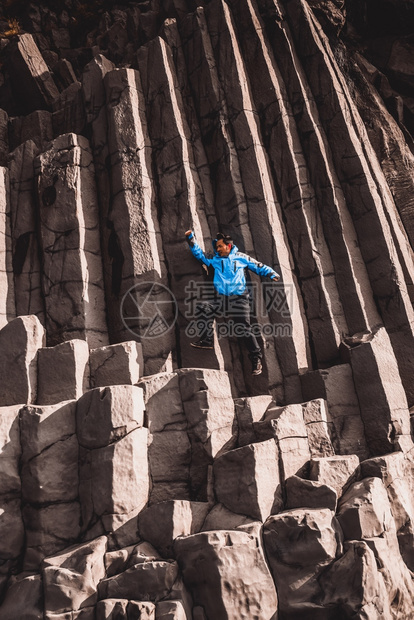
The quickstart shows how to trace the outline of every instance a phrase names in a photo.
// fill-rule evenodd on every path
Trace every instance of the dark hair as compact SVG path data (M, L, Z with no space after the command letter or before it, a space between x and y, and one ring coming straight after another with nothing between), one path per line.
M216 241L222 240L226 245L233 244L233 240L230 235L227 235L219 232L216 236Z

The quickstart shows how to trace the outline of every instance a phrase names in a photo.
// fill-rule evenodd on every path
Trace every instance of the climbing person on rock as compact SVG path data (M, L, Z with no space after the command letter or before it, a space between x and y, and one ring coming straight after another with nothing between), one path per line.
M196 306L197 329L199 338L196 342L192 342L191 346L202 349L213 349L213 322L215 317L221 315L233 321L235 335L243 336L252 364L252 375L259 375L262 371L262 352L251 326L250 319L250 297L246 285L245 270L246 268L261 276L269 276L274 281L278 281L280 276L274 269L262 263L239 251L230 236L218 233L212 243L215 254L205 255L197 243L192 230L187 230L185 236L194 257L205 265L214 269L214 299L198 302Z

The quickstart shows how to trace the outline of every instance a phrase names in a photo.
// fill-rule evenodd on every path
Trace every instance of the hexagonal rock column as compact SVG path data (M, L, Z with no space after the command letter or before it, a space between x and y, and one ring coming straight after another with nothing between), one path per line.
M41 575L37 574L33 575L25 575L24 573L11 578L3 603L0 607L0 613L2 620L16 620L16 618L27 618L27 620L43 620L44 616L43 611L43 591Z
M326 365L337 358L342 333L348 332L338 291L330 253L323 233L321 219L313 188L310 182L308 167L290 106L287 91L268 40L257 3L249 0L237 0L229 3L239 34L238 41L242 52L253 100L260 120L260 126L271 164L271 170L280 192L280 200L295 261L301 277L301 289L307 306L306 313L316 358L320 364Z
M308 436L309 447L312 457L322 457L335 455L331 440L329 429L329 415L326 403L323 399L316 399L302 404L302 412Z
M174 544L174 550L183 575L184 581L192 596L195 606L201 606L204 610L207 618L237 620L244 618L258 618L272 620L276 620L278 604L275 587L265 560L260 541L255 535L240 531L222 531L205 532L186 537L177 538Z
M177 579L179 572L178 566L176 562L172 560L147 560L136 564L126 570L118 575L104 579L99 584L98 591L100 599L106 599L115 597L130 600L156 601L166 597L169 595Z
M111 204L108 214L106 225L110 230L108 241L103 248L103 256L109 327L112 341L122 341L131 338L131 332L139 338L152 331L157 325L154 321L166 321L169 325L174 316L173 306L170 294L162 286L157 288L155 284L167 285L166 270L158 219L152 176L151 145L148 133L144 99L139 73L131 69L117 69L106 73L104 80L107 100L108 145L111 168ZM143 338L142 343L147 375L172 368L168 359L173 348L173 335L171 330L165 332L162 338ZM164 315L151 313L151 304L155 301L166 302ZM147 298L150 303L147 307L147 316L144 321L145 306L139 316L136 304L143 305ZM119 311L120 305L125 295L122 318ZM130 288L137 286L132 296L127 294Z
M272 398L270 395L259 395L259 396L240 398L234 400L236 417L238 426L238 446L240 447L254 442L256 438L253 429L253 422L257 422L262 419L269 406L271 406Z
M159 373L148 377L144 377L138 382L138 386L143 389L148 427L151 434L148 453L151 482L150 504L172 499L190 500L190 468L192 461L191 446L187 431L188 424L184 411L179 384L179 376L175 373Z
M46 109L50 108L54 100L59 96L59 92L54 82L51 74L31 34L24 34L18 36L7 50L7 64L15 95L20 98L26 108L27 112L37 109Z
M178 369L180 391L185 413L188 423L188 430L198 441L202 443L205 450L210 456L215 457L234 439L234 432L233 425L235 420L234 403L231 394L231 388L227 372L209 369Z
M387 531L395 531L395 524L392 517L387 493L383 484L379 478L375 477L369 477L357 482L350 486L339 501L337 517L343 531L345 540L355 540L368 539L381 536Z
M63 549L76 541L80 533L80 519L78 457L79 451L76 433L76 400L45 407L25 407L21 409L20 418L22 453L21 466L23 513L26 531L26 544L24 562L24 570L37 570L42 559L47 556Z
M285 506L287 510L299 508L328 508L334 512L336 511L338 496L336 490L327 484L316 481L304 479L294 475L287 479L285 484L286 502Z
M98 585L105 576L104 555L106 550L107 538L103 536L91 541L75 546L61 554L49 557L43 561L42 571L44 594L44 608L45 614L60 614L96 604L98 598L97 591Z
M274 511L278 511L282 504L278 457L278 451L275 441L271 439L264 442L251 444L226 453L215 460L213 468L214 480L214 487L217 499L233 512L263 521Z
M32 315L16 318L5 326L0 332L0 375L2 379L0 386L0 405L35 403L37 396L37 355L40 348L45 346L45 332L37 317Z
M345 538L356 540L361 539L365 541L373 552L383 578L387 595L384 598L384 610L391 609L391 617L399 616L404 617L411 615L414 588L411 573L402 559L398 539L396 533L396 525L392 516L390 503L386 489L378 477L369 477L355 483L349 488L339 502L338 519L344 532ZM329 582L329 573L325 576ZM395 591L399 592L396 600Z
M406 396L401 380L394 352L387 331L383 327L372 333L359 335L347 341L347 351L350 359L356 391L358 397L367 444L372 456L379 455L397 450L409 451L413 446L411 436L410 421Z
M9 176L7 168L0 167L0 328L6 325L8 321L16 317L12 259L12 245L10 223L10 203Z
M235 422L234 403L231 396L231 388L227 373L222 371L206 369L178 369L180 393L187 422L187 429L191 444L191 465L190 469L191 491L191 499L199 501L206 501L211 495L210 476L213 459L220 454L231 449L235 444L237 436Z
M138 563L148 561L161 560L162 558L151 544L147 542L142 542L122 548L107 552L104 557L107 578L113 576L122 572Z
M394 616L392 612L392 607L389 603L387 590L383 572L379 569L375 555L373 551L365 541L345 541L344 546L344 553L320 578L321 587L323 591L323 606L331 617L345 613L347 618L354 616L380 618L384 620L391 620ZM403 609L398 605L398 614L410 616L410 606L404 605Z
M33 141L37 148L41 150L45 150L49 142L54 139L52 120L52 115L49 111L43 110L36 110L26 116L16 117L9 120L9 130L10 148L14 149L28 141Z
M42 254L42 284L46 308L48 344L53 345L71 338L86 339L92 348L108 344L105 310L97 201L93 163L88 141L84 137L73 134L65 134L55 139L47 150L35 160L39 200L40 224L40 243Z
M296 49L302 60L318 110L321 123L326 132L334 163L358 237L358 242L382 320L389 334L401 377L410 405L414 404L414 387L412 379L414 368L414 312L406 282L412 282L414 278L413 256L390 190L387 184L344 76L339 69L327 38L314 16L308 4L302 0L288 2L286 19L290 24L296 40Z
M6 111L0 108L0 166L4 166L7 162L7 158L9 153L9 146L8 127L9 119L8 115Z
M185 331L189 323L194 320L195 303L188 302L194 296L199 299L202 294L204 281L200 264L191 256L182 232L190 228L195 232L198 242L207 253L211 251L211 231L217 230L218 226L213 208L208 214L209 209L196 165L195 149L188 125L183 102L174 65L172 50L160 36L139 49L138 61L144 93L146 98L148 125L152 143L158 190L160 201L160 228L166 257L171 275L170 285L179 307L178 319L181 366L188 367L200 365L213 368L219 368L218 357L211 354L204 360L200 360L199 354L190 345L190 340ZM187 291L190 282L193 293Z
M381 479L387 491L393 517L396 527L399 546L403 558L410 571L414 569L414 463L402 453L398 452L364 461L359 467L359 476L363 478L375 476Z
M192 502L181 500L172 500L155 504L144 510L140 513L138 521L138 529L139 533L143 539L152 543L162 556L168 558L173 556L173 542L179 536L185 536L197 533L200 531L209 509L209 504L201 502Z
M130 341L122 343L90 350L90 363L91 387L102 387L108 385L136 384L143 373L144 364L141 344L134 341Z
M9 161L11 226L13 253L13 267L17 316L35 314L43 324L45 324L44 307L41 286L41 269L39 257L39 245L37 233L38 221L35 200L35 184L34 161L39 152L38 146L31 140L27 140L11 153Z
M67 400L80 398L89 387L89 348L87 342L83 340L71 340L52 347L39 349L38 358L38 388L37 403L43 405L55 404Z
M352 367L348 364L341 364L325 369L308 372L301 376L302 391L305 401L321 398L326 401L328 408L328 416L331 439L337 454L357 454L363 461L369 454L366 443L364 427L362 422L360 408L352 374Z
M298 509L284 512L270 517L265 523L263 533L264 544L268 561L275 581L279 599L280 611L289 618L294 618L306 613L311 617L317 617L314 602L323 595L317 578L337 556L341 552L342 532L332 510L326 509Z
M0 561L1 565L0 580L0 591L7 581L8 574L12 567L13 563L21 554L24 542L24 529L21 511L21 494L20 463L21 451L19 425L19 414L20 406L12 406L8 407L0 407L0 528L1 532L0 543Z
M313 457L310 462L309 475L309 479L329 486L334 489L339 497L341 497L343 490L348 484L352 480L352 476L356 476L359 463L359 458L355 455L333 455L335 456L321 458Z
M149 478L147 448L148 444L148 429L142 428L144 407L141 388L125 385L99 388L89 391L77 402L77 433L80 446L80 485L79 490L82 512L83 530L90 536L112 531L118 545L124 546L136 540L136 516L148 501L149 489Z
M298 404L294 404L286 407L270 407L267 412L264 420L253 423L253 427L256 438L256 441L264 441L270 438L274 439L277 445L279 454L279 460L280 480L285 480L292 475L299 473L310 459L310 451L307 431L303 416L302 405Z

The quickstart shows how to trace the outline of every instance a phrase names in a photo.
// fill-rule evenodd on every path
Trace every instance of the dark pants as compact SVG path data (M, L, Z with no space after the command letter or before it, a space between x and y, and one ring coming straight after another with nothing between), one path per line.
M231 327L230 335L234 335L243 339L249 353L249 358L252 360L263 357L260 347L256 338L252 331L250 320L250 300L248 292L241 295L226 296L217 294L212 300L198 302L196 306L196 320L198 333L200 339L213 339L213 322L215 317L224 317L230 330Z

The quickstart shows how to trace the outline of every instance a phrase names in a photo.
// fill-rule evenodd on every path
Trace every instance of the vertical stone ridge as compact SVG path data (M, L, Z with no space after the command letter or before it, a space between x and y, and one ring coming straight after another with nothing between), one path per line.
M117 342L130 338L130 331L139 339L147 328L130 318L137 315L137 307L132 298L121 309L128 321L121 322L120 305L130 288L138 285L140 293L148 293L154 283L167 285L167 274L159 227L151 164L152 149L148 134L145 103L139 72L132 69L117 69L107 73L104 79L107 97L108 142L111 167L111 201L108 217L111 233L106 250L112 260L112 285L108 295L112 340ZM147 374L170 369L173 341L171 331L161 340L142 339L143 350Z
M0 328L4 327L11 320L16 316L14 293L14 287L12 265L12 246L10 220L10 182L8 169L4 167L0 167L0 292Z
M200 121L200 128L204 135L210 166L215 173L215 197L221 225L230 232L241 249L262 259L272 265L278 262L277 268L282 274L287 286L278 291L295 317L295 321L271 314L266 320L276 324L281 323L289 328L289 335L280 339L278 350L274 353L273 337L266 340L265 355L268 364L269 382L277 391L278 382L282 383L286 399L300 399L300 387L297 380L299 369L306 369L309 365L306 328L296 281L292 273L293 263L286 242L286 237L276 205L277 201L250 96L248 89L243 86L247 79L243 67L239 51L234 59L237 42L227 5L212 3L208 8L206 14L200 9L182 24L182 37ZM207 97L203 97L204 86L200 84L201 74L205 74L205 78L212 87ZM279 258L275 245L276 235L280 243ZM257 320L265 321L261 307ZM194 56L195 39L200 45ZM253 278L254 284L259 285L259 278ZM219 31L225 41L217 39ZM227 49L221 55L221 47ZM246 157L252 153L252 161ZM226 52L229 57L226 65ZM244 173L247 180L242 181ZM233 182L230 186L229 177Z
M203 285L202 268L192 257L185 241L183 232L188 229L193 229L202 248L206 251L211 244L211 236L205 211L203 190L195 164L192 144L173 62L171 49L163 39L158 37L139 50L138 61L146 102L148 127L152 145L153 158L156 175L155 181L159 198L159 223L169 274L169 284L178 304L177 345L179 349L181 366L203 365L203 360L199 360L199 353L190 347L190 341L184 330L190 321L187 288L193 281L195 289ZM205 362L217 365L217 361L208 356Z
M261 123L261 128L271 165L272 174L280 195L280 202L284 212L286 228L299 273L301 287L307 311L307 316L316 358L321 365L330 365L337 357L342 334L347 334L348 329L337 287L330 253L324 236L314 190L311 184L308 170L282 76L276 62L256 3L251 0L231 3L237 27L244 35L239 37L253 97Z
M195 12L180 23L180 33L188 69L188 74L200 128L210 168L216 210L220 229L232 235L237 244L248 253L253 253L254 249L250 230L248 224L247 206L241 179L240 167L229 121L226 101L219 78L203 9L199 7ZM279 399L284 400L283 377L272 339L268 339L264 353L268 374L268 384L277 391ZM234 376L238 376L239 368L239 353L231 352L232 362L235 368Z
M308 344L307 323L296 278L293 272L293 259L290 252L280 207L270 173L268 158L263 145L257 114L251 94L251 90L241 54L230 9L224 1L214 0L206 10L207 23L209 30L219 78L226 99L228 120L234 139L247 206L247 219L251 233L255 256L279 270L282 276L284 301L289 317L285 317L283 312L276 313L273 308L268 312L271 323L290 327L290 334L278 340L277 353L285 381L285 389L289 399L301 397L298 374L307 370L310 362Z
M272 0L271 5L279 18L273 18L271 26L270 40L287 89L303 150L309 166L310 178L315 191L325 236L330 250L335 272L336 280L349 330L351 334L368 329L381 323L381 319L376 308L366 268L361 253L356 233L334 165L330 148L308 83L306 74L297 54L288 23L284 18L284 10L278 0Z
M396 210L392 197L356 108L350 97L346 84L340 74L325 36L315 25L315 21L303 1L295 0L287 3L289 19L296 37L298 52L302 57L318 107L320 117L329 141L335 165L357 233L363 259L365 263L372 288L385 326L388 330L397 359L402 380L408 395L410 406L414 400L414 388L411 380L414 366L413 343L414 313L405 282L404 272L410 285L413 281L413 253L408 247L406 235L402 231L396 217ZM345 139L338 145L338 135L344 135ZM394 243L393 236L398 240L398 253ZM329 107L325 100L329 93Z
M17 316L35 314L44 325L45 323L44 301L41 288L41 269L39 255L38 230L38 214L35 199L35 185L34 160L40 151L32 140L28 140L18 147L10 154L9 165L11 204L11 220L13 255L13 268L15 289L16 311Z
M38 156L35 162L40 214L40 242L42 253L42 281L46 310L46 322L49 344L53 345L71 338L87 340L91 347L101 346L108 343L107 334L99 237L99 228L93 165L88 142L84 137L73 134L65 134L54 140L47 151Z

